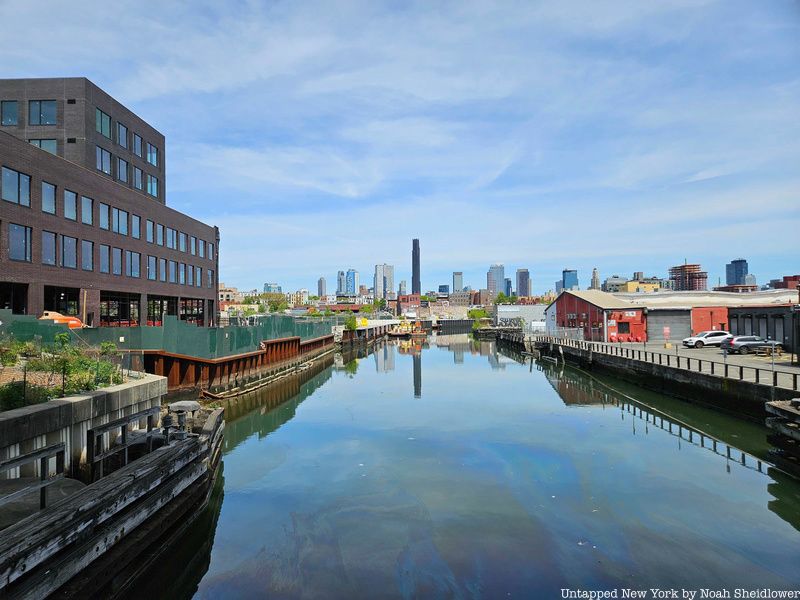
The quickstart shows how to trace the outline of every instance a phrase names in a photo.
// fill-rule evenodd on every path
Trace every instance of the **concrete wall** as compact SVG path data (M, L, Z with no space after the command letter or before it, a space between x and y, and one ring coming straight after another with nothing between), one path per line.
M86 437L89 429L119 418L142 411L148 408L160 406L162 398L167 392L167 378L144 374L141 379L76 396L53 400L46 403L0 412L0 460L6 460L37 449L61 442L66 444L65 469L72 477L80 477L86 458ZM34 462L8 473L8 477L33 476L38 475L38 467Z

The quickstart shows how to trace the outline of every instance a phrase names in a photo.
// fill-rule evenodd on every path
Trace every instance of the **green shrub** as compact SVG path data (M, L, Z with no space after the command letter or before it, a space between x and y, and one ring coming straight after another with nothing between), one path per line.
M45 402L51 399L55 394L55 390L40 386L34 385L29 383L26 385L21 381L16 381L0 386L0 411L10 410L16 408L20 408L29 405Z

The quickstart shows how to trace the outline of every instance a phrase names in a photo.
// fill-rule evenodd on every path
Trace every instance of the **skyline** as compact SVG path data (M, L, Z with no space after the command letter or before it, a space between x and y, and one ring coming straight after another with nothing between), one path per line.
M395 280L412 280L408 240L418 236L422 246L422 289L435 289L451 280L453 270L463 270L465 283L478 288L492 262L530 269L534 294L550 289L564 267L577 269L585 281L596 266L603 277L640 271L659 276L685 259L704 265L711 286L725 279L725 263L744 253L759 283L800 270L786 248L800 227L799 177L800 151L800 83L795 66L800 62L800 8L794 2L689 1L665 4L620 2L598 9L590 2L538 6L461 3L442 7L382 5L369 3L240 5L120 3L112 13L89 1L81 12L68 5L10 2L3 7L7 22L36 23L44 11L60 28L11 28L0 41L7 77L85 76L125 103L167 137L167 204L221 229L220 279L238 287L259 289L265 281L278 281L288 289L312 288L320 274L332 281L337 270L351 266L368 275L374 266L360 257L396 266ZM776 244L748 243L766 237Z

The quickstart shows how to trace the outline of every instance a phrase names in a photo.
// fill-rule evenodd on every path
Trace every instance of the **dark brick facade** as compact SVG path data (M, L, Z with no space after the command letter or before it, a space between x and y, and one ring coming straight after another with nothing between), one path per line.
M218 230L166 206L163 193L164 137L85 79L42 80L0 80L0 100L16 99L27 110L27 98L58 99L58 125L40 127L49 131L37 137L58 138L58 151L63 157L53 155L28 143L26 138L36 139L29 128L26 110L21 110L18 127L0 127L0 165L31 177L29 207L0 199L0 305L36 315L47 309L54 310L52 294L78 290L77 316L100 325L101 298L105 298L104 311L108 312L108 297L129 295L139 301L136 322L148 323L148 300L157 297L169 305L168 314L180 314L186 298L201 301L204 325L212 324L216 320L218 277ZM159 200L95 169L94 147L100 144L160 177ZM112 119L112 128L116 135L116 119L124 119L131 138L134 131L159 148L159 167L155 168L95 132L95 101ZM11 260L9 256L9 227L11 223L32 228L30 262ZM201 286L176 283L161 280L161 262L163 258L168 272L170 263L202 270ZM101 204L127 212L127 235L101 229ZM123 257L122 274L101 273L101 245L120 249ZM61 241L64 236L77 239L77 268L61 267ZM57 266L42 263L42 231L56 233ZM42 181L56 186L56 213L51 214L42 210ZM166 227L186 235L186 251L166 247ZM77 220L71 220L65 217L64 193L66 189L77 194ZM127 276L126 251L138 253L140 257L139 277ZM92 271L82 269L82 240L93 242ZM82 196L92 199L92 225L82 223ZM156 257L156 281L148 279L148 256ZM156 224L165 226L164 245L157 245ZM134 216L140 217L140 238L133 237ZM148 219L154 223L153 243L148 242ZM62 91L59 96L51 89L61 81ZM200 240L205 244L205 257L199 257ZM196 239L194 256L191 251L191 237ZM66 144L66 138L76 137L76 144ZM76 104L67 104L66 99L75 97ZM24 91L26 95L14 95L14 89ZM213 258L208 257L213 247Z

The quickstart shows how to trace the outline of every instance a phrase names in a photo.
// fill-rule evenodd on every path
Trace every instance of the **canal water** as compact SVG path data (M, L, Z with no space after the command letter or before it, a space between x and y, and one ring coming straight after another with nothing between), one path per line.
M623 382L548 363L539 364L513 351L454 334L417 342L389 342L359 359L339 356L273 388L228 407L223 471L209 509L137 585L137 597L274 598L560 598L562 589L733 588L797 589L800 585L800 485L767 464L765 428L659 395Z

